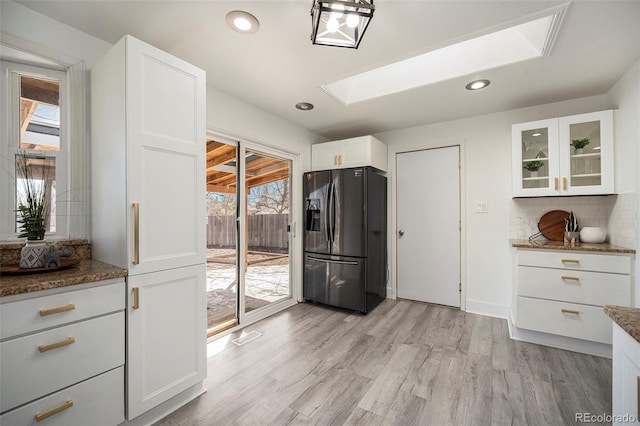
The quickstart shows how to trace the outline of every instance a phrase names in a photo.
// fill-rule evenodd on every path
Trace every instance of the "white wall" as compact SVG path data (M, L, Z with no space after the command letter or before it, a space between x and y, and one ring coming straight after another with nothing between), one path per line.
M609 101L613 108L618 108L615 125L616 139L618 144L616 154L616 166L624 169L625 173L618 177L616 184L620 191L626 194L618 196L623 198L624 202L619 202L615 207L611 218L612 226L626 227L627 231L619 237L623 241L634 238L635 242L634 248L640 248L640 229L638 225L640 209L640 198L637 194L640 190L640 60L613 86L609 93ZM635 289L635 306L640 308L640 265L636 254Z
M506 317L510 303L511 281L511 250L508 242L510 229L510 213L517 201L511 200L511 124L608 109L614 106L606 95L602 95L481 116L381 133L374 136L388 145L390 156L389 191L393 202L395 190L394 173L395 153L423 147L463 143L464 149L462 168L464 187L462 204L463 212L463 283L467 311ZM395 206L390 204L390 231L391 293L395 295ZM636 165L624 163L620 170L623 174L618 180L636 179ZM488 201L488 214L473 213L477 201ZM548 203L548 211L554 208L554 200L538 199L541 203ZM602 197L594 203L607 204L606 197ZM630 121L617 131L627 132ZM629 98L638 100L638 91ZM433 246L436 251L438 242L434 241ZM427 183L417 183L418 192L420 186Z

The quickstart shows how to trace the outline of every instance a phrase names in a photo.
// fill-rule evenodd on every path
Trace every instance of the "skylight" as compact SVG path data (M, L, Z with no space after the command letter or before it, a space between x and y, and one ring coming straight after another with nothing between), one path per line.
M326 91L346 105L371 99L451 79L540 57L549 53L566 6L548 12L545 16L514 26L461 42L423 54L321 86Z

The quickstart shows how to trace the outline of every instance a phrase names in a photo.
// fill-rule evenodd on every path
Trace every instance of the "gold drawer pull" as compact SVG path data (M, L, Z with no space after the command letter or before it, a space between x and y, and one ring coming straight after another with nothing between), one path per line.
M577 259L561 259L561 262L564 263L573 263L578 264L579 262L579 260Z
M564 275L560 277L564 280L580 281L579 280L581 279L579 277L571 276L564 276Z
M561 308L561 312L563 313L570 314L578 315L579 313L579 311L577 310L573 310L569 309Z
M71 303L67 305L50 309L42 309L39 311L39 315L44 317L44 316L65 312L70 311L75 309L75 304Z
M135 287L132 289L133 293L133 298L132 309L139 309L139 288L137 287Z
M46 345L40 345L38 348L41 353L44 352L62 347L75 343L75 339L74 337L70 337L66 339L58 342Z
M138 266L140 259L140 208L139 203L133 203L134 225L133 223L134 229L134 233L133 237L134 241L133 264Z
M61 412L73 406L73 401L71 400L67 400L64 404L58 407L44 413L37 413L35 416L36 421L39 422L45 419Z

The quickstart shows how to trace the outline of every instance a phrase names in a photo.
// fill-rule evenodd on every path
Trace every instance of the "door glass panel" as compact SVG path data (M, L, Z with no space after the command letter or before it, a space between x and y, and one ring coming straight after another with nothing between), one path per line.
M237 223L236 219L237 199L236 146L210 140L207 143L207 265L207 308L208 334L211 335L237 325L238 288L237 281Z
M571 148L571 186L596 186L601 184L601 158L600 121L587 122L571 124L569 128Z
M245 313L291 297L290 282L290 251L288 227L289 223L291 184L290 174L291 168L291 161L279 158L255 151L247 150L245 160L246 207L247 215L245 223L246 229L244 266L245 266L244 301Z
M538 129L529 129L521 132L521 142L523 169L522 178L522 188L526 189L539 188L545 188L549 187L549 164L548 157L549 153L548 128L540 128Z

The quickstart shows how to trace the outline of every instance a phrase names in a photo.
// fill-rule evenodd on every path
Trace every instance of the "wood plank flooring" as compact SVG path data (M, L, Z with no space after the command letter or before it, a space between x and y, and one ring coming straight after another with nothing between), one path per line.
M211 354L208 361L207 393L164 419L158 425L417 425L576 425L575 413L611 414L611 360L510 340L506 320L467 313L451 308L404 300L386 300L366 316L324 306L303 303L248 327L245 331L258 330L262 336L240 347L230 342L242 333L237 332L210 345Z

